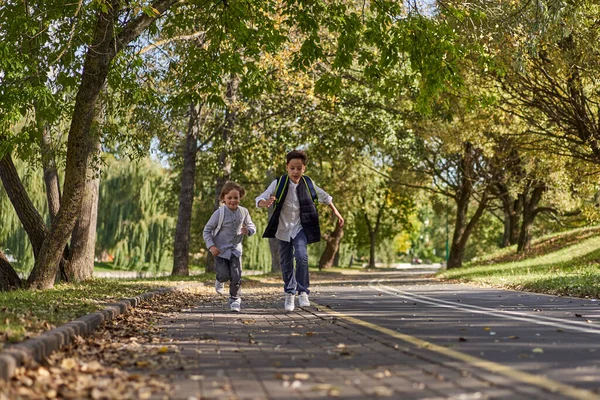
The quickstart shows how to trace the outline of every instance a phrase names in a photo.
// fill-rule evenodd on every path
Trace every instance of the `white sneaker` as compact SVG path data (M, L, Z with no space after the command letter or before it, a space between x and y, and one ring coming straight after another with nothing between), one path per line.
M240 312L241 308L241 302L239 299L231 302L230 306L230 310L233 312Z
M298 297L299 301L299 306L302 307L308 307L310 306L310 302L307 293L303 292L304 293L300 293Z
M225 285L224 283L217 280L215 280L215 289L217 293L223 295L225 292Z
M286 293L285 296L285 302L284 307L286 312L290 312L294 310L295 306L295 294L291 293Z

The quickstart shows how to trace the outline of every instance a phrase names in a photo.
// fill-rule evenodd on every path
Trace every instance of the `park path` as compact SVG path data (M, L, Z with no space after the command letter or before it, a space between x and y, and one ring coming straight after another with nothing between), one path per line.
M170 367L157 372L168 376L172 387L168 399L302 399L325 398L359 399L382 398L437 400L449 399L529 399L600 398L597 392L554 381L547 381L529 368L519 372L517 365L508 366L493 362L485 368L480 367L487 359L475 356L486 352L485 348L477 347L474 356L469 348L463 353L452 350L466 334L457 333L454 343L440 343L418 339L423 334L428 337L435 331L442 337L448 326L437 326L428 315L416 316L428 306L387 294L374 288L374 283L387 282L397 289L427 288L426 292L440 290L444 285L411 271L403 274L399 273L348 277L348 281L318 282L314 286L312 306L289 313L284 312L282 296L277 294L252 296L245 296L241 314L231 313L224 298L216 296L163 322L164 334L178 350L181 363L177 371ZM468 288L477 293L485 290L460 285L448 285L461 293ZM520 365L533 364L540 360L526 359L516 355ZM481 327L492 323L479 313ZM410 335L403 334L404 323L411 330ZM456 315L457 332L463 318ZM438 317L449 311L438 309ZM425 328L421 333L416 327L419 323Z
M105 324L90 337L77 339L67 347L55 353L41 365L19 370L9 384L0 387L0 400L60 399L325 399L417 399L421 400L522 399L600 399L600 307L595 299L575 299L446 283L434 280L428 267L313 274L311 306L288 313L284 311L280 277L249 278L243 285L242 313L230 313L226 298L215 293L211 282L199 283L150 298Z

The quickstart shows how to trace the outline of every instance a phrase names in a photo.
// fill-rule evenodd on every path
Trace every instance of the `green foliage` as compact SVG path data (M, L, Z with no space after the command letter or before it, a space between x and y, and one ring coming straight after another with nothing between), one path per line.
M364 250L370 247L372 235L376 235L376 243L386 238L390 239L402 231L409 229L408 222L408 217L414 206L413 201L402 193L393 189L392 182L386 174L389 173L389 168L384 165L379 167L372 159L362 158L353 169L354 176L352 180L354 184L354 195L351 207L354 223L350 229L354 229L353 239L355 248Z
M108 156L104 173L101 179L98 215L96 252L100 255L106 253L113 256L115 265L136 270L156 270L163 269L172 262L172 236L176 220L169 211L169 203L174 202L171 192L168 188L168 172L157 163L148 159L143 159L138 162L132 162Z
M256 234L250 237L245 237L243 244L243 255L242 262L244 268L269 272L271 269L271 256L268 239L261 238L267 224L267 214L264 209L256 209L251 203L248 208L254 223L255 223L257 230ZM250 201L254 202L254 196Z

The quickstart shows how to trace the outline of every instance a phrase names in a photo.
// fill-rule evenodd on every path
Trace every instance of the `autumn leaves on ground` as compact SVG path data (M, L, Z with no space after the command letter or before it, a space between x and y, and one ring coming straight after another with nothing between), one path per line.
M74 343L55 353L45 362L27 369L19 368L16 376L8 383L0 383L0 400L31 399L79 399L83 398L100 399L142 399L169 393L170 378L164 371L190 370L190 359L182 356L160 325L169 322L176 313L193 308L204 302L227 302L226 297L216 296L211 280L203 277L204 283L194 284L187 288L166 293L150 300L106 323L88 338L77 337ZM280 276L276 274L246 278L243 286L244 296L252 301L271 305L282 301ZM334 282L338 284L358 274L363 278L370 275L370 270L351 270L340 272L312 272L313 283L325 284ZM186 282L169 282L170 286ZM46 322L47 329L53 327ZM43 329L38 323L36 329ZM197 332L200 340L202 332Z
M160 320L167 320L173 314L193 307L203 301L214 301L214 290L207 285L161 295L147 302L107 323L92 336L87 338L80 338L63 350L53 354L47 362L27 370L20 368L16 377L8 384L4 384L0 393L0 400L15 399L50 399L54 398L77 399L85 398L100 399L122 398L135 399L149 398L153 393L169 393L169 377L162 374L152 374L157 368L172 370L185 368L183 357L179 357L176 346L169 345L171 340L163 335L158 325ZM277 288L249 284L245 289L246 295L271 301L278 297Z

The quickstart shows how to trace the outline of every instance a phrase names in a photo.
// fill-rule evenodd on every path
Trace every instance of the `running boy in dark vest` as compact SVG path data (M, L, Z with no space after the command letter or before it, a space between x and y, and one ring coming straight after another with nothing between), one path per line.
M286 168L287 174L271 182L267 190L256 198L256 207L275 207L263 237L278 239L285 296L285 302L284 306L286 311L293 311L295 307L295 294L298 293L300 307L310 307L308 296L310 292L307 245L319 241L321 237L316 202L324 203L329 206L338 220L341 227L345 223L343 218L332 202L332 197L316 185L309 177L304 175L308 155L303 151L293 150L286 155ZM294 258L297 264L294 269Z

